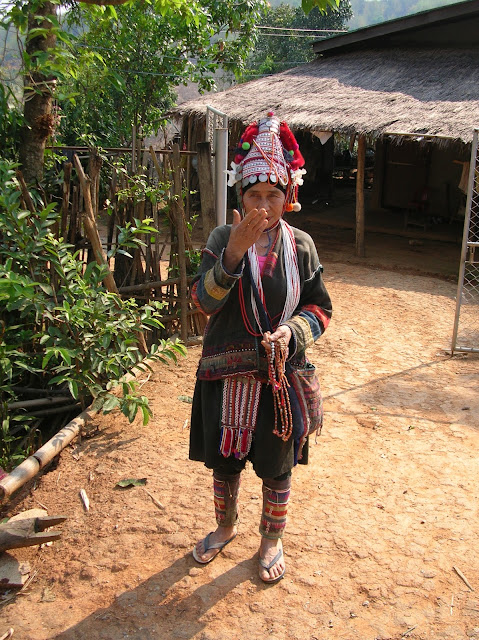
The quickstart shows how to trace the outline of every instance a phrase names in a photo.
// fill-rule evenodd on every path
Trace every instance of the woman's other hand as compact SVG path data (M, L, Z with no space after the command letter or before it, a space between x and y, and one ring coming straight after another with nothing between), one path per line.
M230 273L234 273L238 265L246 252L259 238L267 226L267 211L262 207L261 209L251 209L242 220L239 211L233 209L233 221L229 241L224 253L223 262L225 267Z
M268 332L268 331L264 333L262 342L261 343L265 349L267 353L271 353L271 343L280 343L282 348L287 349L292 336L292 332L288 325L280 325L274 333Z

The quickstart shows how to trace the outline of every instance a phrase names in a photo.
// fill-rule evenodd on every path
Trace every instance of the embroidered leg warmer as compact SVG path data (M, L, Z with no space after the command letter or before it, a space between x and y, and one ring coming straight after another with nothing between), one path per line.
M286 525L287 515L287 510L290 493L291 483L291 475L288 475L284 480L266 479L263 480L263 508L259 531L262 536L269 539L277 539L282 537Z
M237 506L241 474L228 475L213 471L214 500L216 521L218 526L231 527L237 523L238 519L238 508Z

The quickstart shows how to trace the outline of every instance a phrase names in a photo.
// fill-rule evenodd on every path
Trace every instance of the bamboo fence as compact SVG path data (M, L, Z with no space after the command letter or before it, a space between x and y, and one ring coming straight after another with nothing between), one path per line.
M117 148L97 150L84 147L62 147L62 152L73 158L71 162L64 163L61 211L58 233L78 250L85 265L92 260L108 265L109 271L104 283L108 290L117 292L123 297L133 297L141 302L158 301L163 304L161 320L165 330L151 333L150 342L178 334L185 343L189 337L202 335L207 317L192 303L190 286L195 267L194 255L206 240L205 234L193 244L190 229L196 217L208 233L212 228L211 191L210 152L201 148L200 152L180 150L178 143L169 148L158 150L151 148L123 149ZM141 235L143 246L127 249L130 255L115 252L119 239L120 229L146 219L152 219L156 233ZM196 203L201 212L195 217L193 197L202 191ZM155 188L164 192L163 197L148 198ZM192 170L192 158L200 163L200 171ZM136 195L126 196L132 184ZM200 178L205 184L200 191ZM116 161L123 157L121 167ZM135 163L129 159L135 154ZM113 250L115 258L108 257Z

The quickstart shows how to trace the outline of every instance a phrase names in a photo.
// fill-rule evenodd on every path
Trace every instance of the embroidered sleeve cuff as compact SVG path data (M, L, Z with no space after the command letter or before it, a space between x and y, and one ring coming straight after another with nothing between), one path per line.
M223 300L228 294L241 275L242 271L237 274L231 274L227 272L222 263L223 253L220 258L209 271L206 272L203 285L206 295L217 303ZM214 308L215 307L215 303L211 301L206 304L211 313L211 302Z
M294 356L299 351L304 351L314 343L312 332L309 324L307 320L298 315L291 318L284 324L288 325L292 332L294 339L294 352L291 344L289 354L289 358Z
M242 276L244 267L244 259L240 262L237 268L240 270L233 273L228 271L224 265L224 255L225 249L223 249L221 253L220 260L218 261L224 274L230 278L234 279L230 285L232 287L235 281Z
M294 329L293 327L288 325L291 330L292 335L288 346L288 355L287 359L289 360L296 354L297 350L297 342L295 334Z

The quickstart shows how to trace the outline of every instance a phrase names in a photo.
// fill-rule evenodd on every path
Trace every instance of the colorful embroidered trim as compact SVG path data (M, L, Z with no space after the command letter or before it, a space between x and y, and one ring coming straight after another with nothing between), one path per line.
M261 536L271 539L281 538L283 534L286 525L288 504L290 493L290 489L282 491L278 491L263 487L263 510L259 529Z
M214 268L212 268L206 273L204 281L204 285L206 293L210 296L216 300L221 300L230 292L230 288L219 285L216 281L215 277Z
M261 382L251 377L235 377L227 377L223 383L223 391L220 444L220 453L225 457L233 455L237 458L241 459L247 456L251 446L254 430L256 425L257 415L261 392Z
M214 501L216 521L218 525L226 527L233 526L238 522L238 511L237 506L240 483L240 474L231 476L231 480L225 481L213 476L213 481Z

